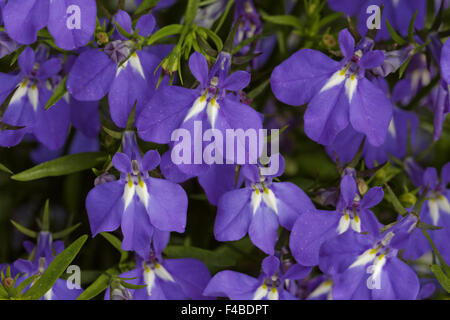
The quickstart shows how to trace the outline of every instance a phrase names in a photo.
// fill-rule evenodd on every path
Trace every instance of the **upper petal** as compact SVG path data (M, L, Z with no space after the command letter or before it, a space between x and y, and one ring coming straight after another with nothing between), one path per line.
M317 92L319 92L328 79L339 67L339 63L329 58L321 52L309 49L304 49L297 52L274 69L271 76L271 84L272 90L278 100L291 105L299 106L309 102Z
M109 90L113 81L117 67L113 61L103 52L96 50L87 50L79 55L72 68L69 74L67 82L67 89L77 100L88 101L100 100Z

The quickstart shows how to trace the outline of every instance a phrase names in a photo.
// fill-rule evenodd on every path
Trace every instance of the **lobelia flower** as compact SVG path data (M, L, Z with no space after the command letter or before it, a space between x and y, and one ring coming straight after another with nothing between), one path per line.
M253 244L266 253L273 254L276 241L278 237L277 231L280 224L284 229L291 230L298 216L309 210L314 210L314 206L306 194L297 186L289 182L272 182L273 178L281 175L284 170L283 165L277 174L270 176L262 176L257 165L251 166L241 167L241 172L245 179L245 187L227 192L218 201L218 208L214 228L215 238L219 241L233 241L241 239L248 233Z
M239 26L238 26L235 38L235 45L239 44L246 40L255 36L262 33L262 23L254 5L252 0L237 0L235 4L234 20L233 23L234 25L239 19ZM250 47L251 46L247 45L238 52L244 55L249 51Z
M138 134L143 140L164 144L172 142L173 133L188 133L190 137L190 153L182 157L190 156L190 164L182 163L178 165L180 170L189 176L197 176L206 171L210 165L201 162L196 164L195 150L197 145L201 144L200 155L204 154L202 141L197 141L195 137L203 135L197 131L210 129L215 138L220 133L224 138L227 129L254 129L257 133L262 127L262 116L251 107L240 102L232 92L237 92L247 86L250 80L250 74L244 71L237 71L228 76L231 60L231 54L224 52L220 53L216 62L209 71L206 58L198 52L194 52L189 59L189 66L192 73L199 82L199 86L195 89L189 89L177 86L161 86L141 114L137 121ZM246 148L245 135L236 135L236 140L233 144L235 149L245 150L245 163L258 160L252 158L247 160L253 153ZM218 145L217 138L212 144L216 153L210 164L219 162L226 157L223 146ZM227 159L227 163L237 163L237 152L233 152L234 158ZM171 145L172 152L175 143ZM183 136L183 144L185 144L184 138L189 139Z
M98 101L108 93L108 99L111 117L115 124L121 128L125 127L131 111L136 102L135 117L139 115L144 105L154 92L159 75L153 73L160 61L158 57L145 50L137 50L131 55L134 42L125 38L115 30L112 37L114 40L109 42L103 49L88 49L82 52L72 66L67 81L68 92L76 99L82 101ZM145 37L151 34L155 26L155 19L150 13L141 17L138 21L135 28L139 31L139 35ZM127 33L133 33L131 17L124 11L120 10L114 17L114 21L118 23Z
M450 41L447 40L441 50L440 63L441 80L439 83L437 91L434 95L432 108L434 115L434 141L438 140L441 134L443 125L447 114L450 113Z
M400 81L394 88L392 95L391 100L394 105L393 110L393 116L389 126L385 142L379 146L374 146L367 142L364 145L362 155L368 168L372 168L389 160L389 156L391 155L401 159L406 156L408 148L408 143L410 140L412 148L417 146L417 133L419 126L419 119L415 113L406 111L401 109L395 105L407 95L409 95L409 85L408 81ZM340 162L346 163L350 162L354 157L358 150L364 138L363 134L356 132L350 125L340 133L339 133L331 145L327 146L327 152L333 160L336 153ZM382 77L373 82L380 86L384 92L388 92L387 82Z
M68 106L62 101L58 101L50 110L45 110L45 104L51 96L53 88L48 80L61 70L61 62L58 58L40 59L31 48L26 47L17 60L21 70L16 74L8 74L0 73L0 81L1 85L0 94L0 101L4 101L14 90L9 105L2 117L2 122L13 126L26 127L15 130L7 130L0 132L0 145L8 147L16 145L20 142L26 133L31 133L43 144L48 148L52 150L59 149L65 142L69 128L70 122L70 111Z
M329 239L333 238L345 233L356 233L367 232L376 236L379 232L380 225L375 215L370 209L379 203L383 198L384 194L381 187L375 187L368 190L366 194L362 197L359 192L354 177L350 174L346 174L342 179L340 185L340 197L335 211L314 210L310 210L304 213L298 218L293 227L290 237L290 248L293 255L297 262L303 265L312 266L319 264L319 251L323 243Z
M187 201L186 193L181 186L166 180L150 177L148 172L156 168L161 160L157 150L150 150L141 158L134 132L126 131L123 138L123 153L118 152L114 156L112 162L114 166L120 173L119 180L100 184L90 191L85 202L93 237L100 232L116 230L120 225L124 236L122 244L123 250L133 250L144 256L149 252L152 234L156 228L163 231L169 231L184 232L186 223Z
M304 298L307 300L332 300L332 294L331 296L333 282L330 276L325 275L321 275L307 282L308 288L308 295Z
M41 275L53 260L54 256L53 252L57 255L64 250L64 243L61 241L53 241L51 233L47 232L39 232L36 246L32 243L28 241L24 242L24 247L30 255L31 261L23 259L19 259L14 262L14 267L24 275L19 276L17 283L19 283L28 278L36 274ZM74 289L69 289L67 285L67 281L62 279L58 279L53 286L41 299L44 300L74 300L82 293L82 289L72 288ZM33 282L31 286L35 283Z
M392 105L384 92L370 81L366 76L366 70L378 67L384 63L384 55L382 51L372 50L374 43L371 39L365 38L355 47L355 42L348 29L343 29L339 35L339 40L344 59L339 63L333 60L320 52L309 49L302 49L294 54L275 68L271 76L271 82L272 90L278 100L288 104L298 106L309 103L304 116L304 123L305 133L313 140L325 145L331 144L339 133L350 124L354 130L365 135L370 143L375 146L379 146L384 142L392 116Z
M320 250L320 259L319 266L322 271L331 275L333 279L332 298L338 300L413 300L418 297L420 286L419 279L415 271L398 257L398 250L390 246L391 239L396 236L394 232L390 231L377 237L356 233L347 233L329 240L323 244Z
M413 163L407 161L408 170L416 187L421 187L422 191L428 184L428 190L427 197L422 207L420 214L421 219L426 223L436 226L441 226L444 228L437 230L428 230L429 234L445 261L448 263L450 262L450 249L448 245L448 241L450 234L450 189L447 188L450 181L450 163L445 164L442 168L441 173L441 179L439 179L435 168L429 168L423 170ZM430 248L425 244L422 245L423 250L419 251L415 256L425 253L425 248ZM424 241L424 237L420 237L420 241Z
M417 9L418 11L415 22L415 27L418 31L423 28L427 11L426 0L417 0L413 1L407 0L328 0L328 4L334 11L340 11L352 16L357 14L358 20L358 29L361 34L366 34L368 28L367 26L368 20L373 14L373 12L368 13L367 11L369 6L374 5L380 6L384 5L382 16L380 18L380 27L377 33L377 40L387 40L391 38L385 21L387 18L394 30L398 31L402 36L407 36L410 22Z
M222 0L218 0L207 6L198 9L195 16L194 22L199 26L208 28L212 28L214 22L218 19L225 9L228 1Z
M25 44L31 44L36 41L38 31L47 26L48 30L55 40L55 44L59 47L66 50L71 50L86 45L93 36L96 24L96 14L97 16L96 4L94 0L67 0L63 1L43 0L23 0L21 1L8 1L2 11L5 29L11 38L20 43Z
M0 32L0 58L1 58L13 52L19 47L17 43L9 37L7 33L3 32Z
M139 289L128 289L132 297L136 300L185 300L190 299L203 300L208 298L203 295L203 291L211 277L209 270L204 263L198 260L190 258L180 259L163 259L161 253L169 241L170 233L161 231L155 228L153 235L151 250L146 253L143 257L136 255L136 265L133 270L123 273L118 277L127 278L135 278L126 282L136 285L145 285L145 288ZM105 299L109 299L109 288L106 293Z
M304 278L311 272L311 268L297 264L291 265L286 271L282 268L279 258L272 255L265 258L262 263L262 271L259 277L255 278L242 273L228 270L222 271L216 274L209 282L204 291L204 295L211 296L227 297L233 300L298 300L295 296L290 293L286 288L291 281L300 280Z

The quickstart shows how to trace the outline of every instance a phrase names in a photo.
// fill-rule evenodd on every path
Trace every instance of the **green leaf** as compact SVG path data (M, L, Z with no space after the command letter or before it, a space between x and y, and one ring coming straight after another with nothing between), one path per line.
M395 42L401 46L406 45L407 43L392 27L389 22L387 18L386 20L386 24L388 28L388 30L392 38Z
M44 209L42 223L42 231L49 231L50 229L50 225L49 208L49 199L47 199L44 206Z
M450 279L443 271L439 265L433 264L435 265L430 266L431 271L432 271L443 288L449 293L450 293Z
M181 33L183 29L183 25L177 24L172 24L164 27L160 29L150 36L148 40L147 41L146 45L149 46L158 41L166 37L177 34Z
M415 22L418 12L419 9L417 9L414 14L410 21L409 27L408 30L408 39L410 43L415 43L414 34L414 28Z
M61 231L53 233L53 235L52 233L53 239L60 239L65 237L72 233L75 230L82 224L80 223L78 223Z
M205 32L209 38L213 41L217 50L217 51L221 51L223 47L223 43L221 39L216 33L209 29L208 28L200 27L199 29Z
M192 24L195 18L197 11L199 3L199 0L188 0L188 1L184 17L184 25L190 27Z
M107 154L103 152L87 152L68 155L46 162L11 176L12 179L18 181L30 181L42 178L66 175L73 173L90 169L104 163L107 159Z
M241 49L255 41L262 37L261 36L260 34L253 36L249 38L248 38L241 42L232 49L232 54L234 54L238 53Z
M376 173L370 178L368 182L376 186L381 186L388 182L400 173L401 173L401 169L398 168L394 166L389 162L387 162L383 167L376 171Z
M77 297L77 300L89 300L95 297L101 293L102 292L106 290L110 283L112 275L113 276L119 274L118 270L115 268L111 268L106 271L106 272L102 274L87 288Z
M119 264L124 262L127 260L129 253L121 248L122 244L120 240L118 238L111 234L106 232L101 232L103 233L100 233L113 247L119 251L121 255Z
M219 267L221 268L228 267L232 266L236 264L236 257L230 253L228 248L220 247L214 251L212 251L196 247L191 246L175 245L169 245L164 249L164 253L170 258L192 258L197 259L203 262L211 269Z
M18 58L27 46L24 46L26 45L20 47L12 54L14 54L11 59L10 64L10 66L14 65L14 64L17 60Z
M136 15L138 15L148 10L153 8L158 4L159 0L143 0L141 4L139 6L134 13Z
M24 294L25 297L29 297L35 300L39 299L47 292L51 289L54 284L64 272L70 264L75 258L78 253L88 238L87 234L80 237L62 252L56 256L33 286Z
M132 39L133 38L133 34L128 33L119 23L115 21L115 24L118 30L121 35L128 39Z
M277 15L271 16L266 14L262 14L262 18L267 21L274 24L280 25L289 26L293 27L297 29L302 29L302 25L300 21L299 17L290 15Z
M29 236L27 237L36 238L38 233L25 227L12 220L10 220L10 221L18 231L25 235Z
M102 126L102 129L110 136L115 139L121 140L122 138L122 132L118 132L110 129L104 126Z
M219 33L218 32L221 28L227 17L233 5L235 0L229 0L225 9L217 25L214 30L215 33Z
M397 213L403 216L407 215L408 213L401 203L400 201L387 183L385 184L385 188L387 192L386 198L393 206Z
M21 282L16 288L17 291L20 295L24 289L35 280L38 278L38 274L34 274L36 275L33 275Z
M132 289L136 290L137 289L141 289L146 288L146 285L137 285L128 283L124 281L120 281L120 284L124 287L128 289Z
M68 76L68 74L67 74L58 85L54 91L52 95L48 101L46 102L45 107L46 111L48 109L58 102L67 92L66 84Z
M125 250L122 250L121 246L121 242L118 238L111 234L107 232L101 232L100 235L101 235L116 249L120 252L122 252Z
M423 234L424 234L433 249L433 251L436 255L441 265L444 269L445 273L448 275L450 275L450 268L446 263L436 246L434 242L431 238L427 231L425 229L421 229Z
M0 171L3 171L10 174L13 174L13 172L4 165L0 163Z

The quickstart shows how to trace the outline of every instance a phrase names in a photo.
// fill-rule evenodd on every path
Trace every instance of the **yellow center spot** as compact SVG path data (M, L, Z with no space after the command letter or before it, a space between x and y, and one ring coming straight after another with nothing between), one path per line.
M260 194L260 190L259 189L255 189L256 194L259 195Z
M443 201L444 200L444 196L443 195L439 195L438 198L439 200Z
M160 264L155 264L155 268L158 269L161 267Z
M262 286L262 287L265 291L267 288L267 286L265 282Z
M277 291L278 290L274 287L271 289L272 293L276 293Z
M369 254L373 254L371 255L376 254L377 250L378 249L371 249L369 252Z
M382 260L383 259L385 255L383 254L382 254L377 258L380 260Z
M269 189L268 188L264 188L264 192L265 194L269 194Z
M146 273L150 272L150 268L146 266L145 268L145 272L148 272Z
M345 218L348 222L349 218L349 215L347 214L345 214Z
M137 58L137 55L135 51L132 55L133 58Z
M140 179L139 182L139 186L142 188L144 188L144 184L143 180Z
M128 174L128 187L131 188L132 188L133 184L133 182L132 182L130 174Z
M200 99L200 102L204 102L206 100L206 96L204 95L202 95Z
M358 223L359 223L359 219L360 220L358 216L355 215L354 218L355 222Z
M350 78L352 79L350 80L355 80L356 77L355 74L352 74Z

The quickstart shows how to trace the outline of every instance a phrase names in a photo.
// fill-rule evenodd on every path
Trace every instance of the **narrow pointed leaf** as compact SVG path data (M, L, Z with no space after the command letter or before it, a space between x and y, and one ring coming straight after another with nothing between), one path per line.
M86 234L80 237L62 252L58 255L57 255L34 285L24 294L25 297L29 297L35 300L40 299L47 292L51 289L54 284L64 272L70 264L75 258L80 250L82 248L88 237Z
M65 156L43 163L19 173L12 176L11 179L19 181L30 181L46 177L66 175L77 172L87 170L102 164L107 160L107 154L102 152L87 152L85 153L74 154Z

